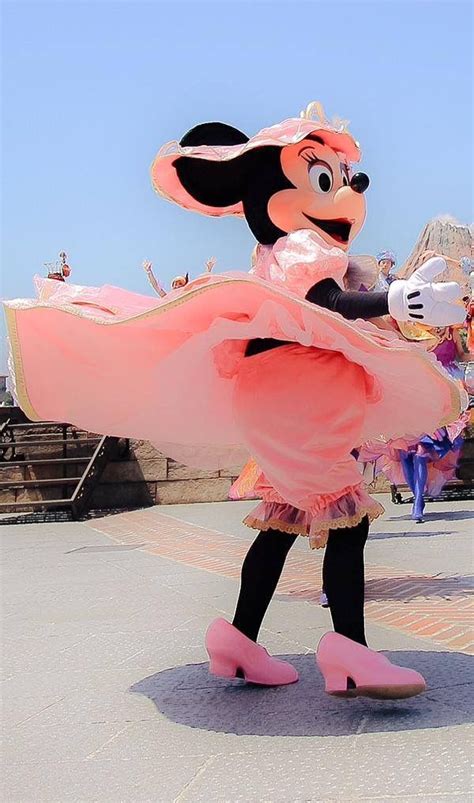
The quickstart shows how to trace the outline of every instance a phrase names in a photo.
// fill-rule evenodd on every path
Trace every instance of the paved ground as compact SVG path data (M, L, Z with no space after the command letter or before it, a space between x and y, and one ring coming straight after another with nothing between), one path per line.
M471 661L473 635L469 577L472 572L472 503L433 504L424 526L410 523L407 506L393 506L384 498L388 513L374 525L367 551L368 631L371 644L402 663L423 671L430 685L426 695L400 702L342 701L325 696L313 656L319 638L329 627L329 613L318 606L321 552L310 552L302 538L294 547L260 639L274 653L290 657L301 673L298 685L266 690L209 678L202 634L215 615L230 616L236 596L239 564L253 534L239 523L249 503L161 507L78 523L2 526L3 554L3 714L5 733L2 753L5 803L151 803L191 801L246 801L272 803L345 801L473 801L468 733L473 685Z

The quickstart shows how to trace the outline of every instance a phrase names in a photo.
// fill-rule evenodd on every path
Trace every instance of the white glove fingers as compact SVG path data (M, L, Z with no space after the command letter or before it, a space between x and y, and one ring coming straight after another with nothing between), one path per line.
M423 283L430 283L434 278L447 269L446 261L441 257L433 257L426 262L418 269L413 273L409 280L410 281L416 284Z
M440 301L457 301L461 299L463 295L463 288L456 282L447 282L445 283L438 283L433 286L434 293L438 297Z
M449 325L462 324L466 317L466 309L460 305L452 304L448 302L438 302L435 306L432 312L432 317L435 319L432 325L443 326Z

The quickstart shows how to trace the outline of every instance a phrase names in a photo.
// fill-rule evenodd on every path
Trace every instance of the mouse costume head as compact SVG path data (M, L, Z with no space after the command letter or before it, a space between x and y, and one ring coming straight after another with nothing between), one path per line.
M151 168L154 188L163 196L188 209L212 216L235 215L244 217L257 240L263 244L273 244L279 237L299 229L314 229L330 245L346 249L362 227L365 217L365 202L363 194L370 181L364 173L354 173L350 164L360 160L359 145L349 133L343 122L328 122L319 103L312 103L300 118L291 118L261 131L251 138L229 125L217 122L201 124L190 130L179 142L171 142L160 150Z

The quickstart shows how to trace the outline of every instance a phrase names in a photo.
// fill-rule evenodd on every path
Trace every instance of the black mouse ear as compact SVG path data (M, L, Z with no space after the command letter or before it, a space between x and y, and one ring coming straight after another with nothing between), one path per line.
M229 159L212 160L194 157L178 157L173 163L179 180L187 193L200 203L213 207L226 207L239 203L242 199L247 180L246 166L249 162L249 153ZM181 147L212 146L230 146L244 144L250 139L235 127L219 122L211 122L198 125L185 134L180 143Z
M250 140L243 132L229 125L219 122L207 122L194 127L184 135L179 144L183 147L204 145L208 146L215 145L233 145L244 144Z

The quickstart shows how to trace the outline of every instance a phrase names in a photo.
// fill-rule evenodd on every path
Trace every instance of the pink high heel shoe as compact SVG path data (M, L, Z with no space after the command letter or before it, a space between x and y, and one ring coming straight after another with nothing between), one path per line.
M210 661L209 669L210 673L216 676L226 678L242 678L251 683L268 686L284 685L296 682L299 676L295 668L287 662L271 657L265 649L248 638L227 621L221 618L211 623L207 631L205 642Z
M328 694L343 697L352 697L363 696L381 699L395 699L411 697L423 692L427 687L423 676L414 670L394 665L384 656L339 634L330 632L324 635L318 645L316 660L325 680L325 689Z

